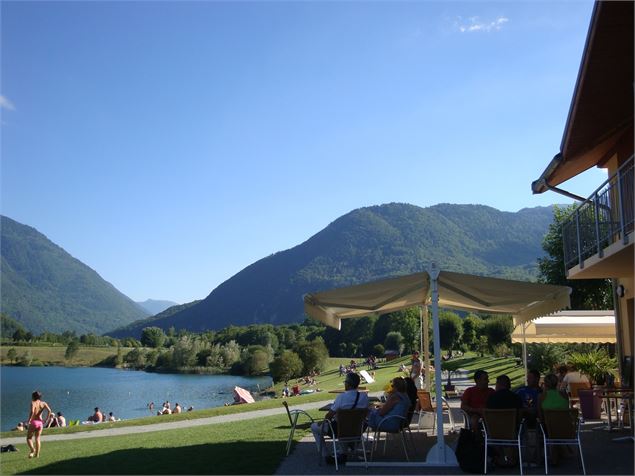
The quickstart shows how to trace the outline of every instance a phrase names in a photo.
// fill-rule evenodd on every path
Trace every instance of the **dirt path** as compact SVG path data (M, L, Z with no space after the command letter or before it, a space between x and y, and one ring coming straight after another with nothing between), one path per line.
M151 424L147 425L131 426L67 434L51 435L43 435L43 441L58 441L79 439L84 438L103 437L125 435L135 433L142 433L193 427L213 424L252 419L281 414L283 414L287 411L282 407L276 408L260 410L189 420ZM22 436L6 438L2 438L0 442L3 445L25 443L26 435L26 431ZM319 408L325 404L325 401L321 401L297 405L293 405L293 408L305 410L310 410Z

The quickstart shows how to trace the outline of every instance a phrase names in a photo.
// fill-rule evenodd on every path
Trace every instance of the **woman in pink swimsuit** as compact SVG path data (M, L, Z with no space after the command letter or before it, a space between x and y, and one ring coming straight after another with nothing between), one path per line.
M48 413L47 418L53 413L51 409L47 403L41 400L42 395L38 390L32 393L32 399L29 417L28 418L28 426L27 441L30 451L29 458L39 457L41 445L40 439L44 423L42 416L43 411L47 410ZM33 444L32 439L35 434L35 447Z

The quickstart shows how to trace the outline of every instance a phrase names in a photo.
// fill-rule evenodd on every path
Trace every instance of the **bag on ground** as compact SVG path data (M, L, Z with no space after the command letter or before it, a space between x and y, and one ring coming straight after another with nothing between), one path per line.
M460 432L455 452L460 467L464 472L471 473L482 474L484 469L484 449L483 442L470 430L462 428Z

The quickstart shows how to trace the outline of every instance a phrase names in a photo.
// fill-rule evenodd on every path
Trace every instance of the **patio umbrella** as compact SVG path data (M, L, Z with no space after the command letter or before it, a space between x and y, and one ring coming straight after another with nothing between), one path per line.
M470 311L480 311L492 314L511 314L519 322L526 322L546 314L565 308L570 305L569 296L571 290L567 287L507 280L442 271L432 262L428 272L424 272L316 293L309 293L304 296L304 308L308 315L336 329L341 329L341 319L360 317L372 314L383 314L415 306L431 305L434 335L439 336L438 308L442 307ZM437 405L437 443L428 453L425 465L436 466L456 466L456 459L453 452L444 442L442 418L442 405ZM441 388L441 364L439 338L434 338L435 383L438 392Z

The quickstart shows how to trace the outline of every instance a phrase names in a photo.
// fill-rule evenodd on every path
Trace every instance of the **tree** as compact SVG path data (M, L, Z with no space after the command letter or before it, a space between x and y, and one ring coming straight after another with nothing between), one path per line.
M25 366L28 367L32 364L33 358L32 354L30 350L27 350L20 356L18 361L19 365Z
M13 333L12 338L12 340L16 342L20 341L24 341L28 339L26 339L27 333L24 329L25 328L19 328Z
M514 326L511 316L494 316L484 320L482 331L485 336L487 336L490 349L497 345L502 344L511 345L511 336Z
M451 355L453 349L457 347L461 339L463 332L463 324L461 318L455 313L448 311L442 311L439 316L439 320L440 342L441 348L448 349Z
M252 375L258 375L268 370L270 357L269 353L265 347L260 345L255 345L249 347L245 353L242 362L242 367L245 374Z
M463 333L462 340L465 345L467 349L476 349L478 342L478 337L481 331L482 326L483 322L481 318L477 315L473 314L469 314L466 318L463 319Z
M601 310L613 308L612 289L610 279L577 280L568 280L565 275L564 254L562 231L562 225L570 216L576 208L576 204L565 207L554 206L554 220L543 240L542 246L547 256L538 259L539 274L538 281L543 283L568 286L572 289L571 298L571 308L575 310Z
M385 354L385 350L383 345L381 344L377 344L373 346L373 355L378 356L376 357L381 357Z
M79 342L77 339L73 339L75 340L70 341L66 349L65 354L65 359L69 361L71 361L75 358L79 351L80 345L79 347Z
M17 357L17 353L15 349L16 348L10 348L7 353L7 357L11 362L15 364L15 361Z
M158 327L147 327L142 329L141 340L142 345L148 347L157 348L162 347L166 339L166 335L162 329Z
M270 369L272 377L276 382L288 381L290 379L299 377L302 375L303 363L297 353L287 350L273 360L270 365Z
M485 352L487 352L489 347L488 338L486 335L480 335L478 339L477 348L478 353L479 351L480 357L484 356Z
M303 371L306 375L315 370L323 370L327 361L329 354L323 339L318 337L312 341L303 341L299 343L295 349L303 363Z
M404 349L403 338L401 333L397 331L392 331L387 334L385 339L384 344L385 349L397 351L400 356Z

